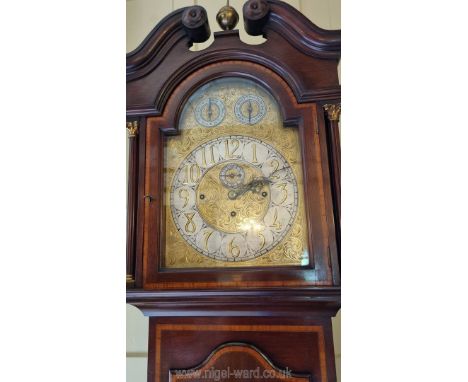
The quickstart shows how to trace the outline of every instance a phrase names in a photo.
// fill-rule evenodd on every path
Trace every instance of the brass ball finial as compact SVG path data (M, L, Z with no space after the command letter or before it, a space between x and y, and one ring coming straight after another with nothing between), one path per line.
M237 24L239 20L239 16L237 12L234 8L229 5L229 0L228 0L227 5L221 8L218 13L216 17L216 19L222 30L227 31L225 30L230 30L234 29Z

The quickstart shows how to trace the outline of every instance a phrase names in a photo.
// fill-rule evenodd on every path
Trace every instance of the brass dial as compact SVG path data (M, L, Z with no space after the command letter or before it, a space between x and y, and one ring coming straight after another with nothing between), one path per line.
M262 88L250 81L231 78L225 78L214 81L204 86L189 99L180 119L180 135L168 138L166 150L166 197L164 266L169 268L304 265L308 265L307 232L303 199L303 187L299 138L296 130L283 128L278 105L272 96ZM215 106L216 102L223 105L224 115L218 124L218 112Z
M270 145L258 139L246 136L223 136L196 147L182 162L177 171L171 189L171 202L174 221L181 236L196 250L201 254L222 261L245 261L263 255L279 244L291 228L296 216L298 200L297 183L290 166L281 154ZM206 153L212 153L217 152L212 161L206 161Z

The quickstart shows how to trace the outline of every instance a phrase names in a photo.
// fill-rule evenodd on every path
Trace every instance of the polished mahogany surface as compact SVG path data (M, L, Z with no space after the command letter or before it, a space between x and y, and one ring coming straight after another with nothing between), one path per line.
M150 318L150 324L148 380L158 382L167 381L168 376L180 375L190 370L193 378L194 371L208 370L215 365L220 373L229 369L233 374L237 371L276 370L280 379L281 371L289 371L293 380L300 381L323 382L336 380L335 374L331 324L324 319L312 319L232 318L193 318L189 320L181 318ZM206 379L210 380L210 373L206 373ZM211 374L212 381L217 374ZM240 379L247 381L251 378Z
M323 113L322 108L315 103L298 104L287 84L277 75L270 70L257 64L237 60L214 64L201 69L185 79L172 94L161 117L147 117L145 150L147 154L145 163L141 164L144 168L145 186L138 197L145 200L140 216L143 232L143 240L137 243L137 254L142 264L142 280L137 279L137 283L146 289L235 287L328 286L337 285L339 278L337 263L337 253L330 176L327 157L326 130L324 124L319 122L318 113ZM199 269L179 271L163 269L161 265L165 234L163 228L163 198L159 197L155 200L145 199L144 195L162 195L164 187L163 176L163 158L164 136L168 134L177 134L177 120L179 107L195 89L215 78L236 76L253 79L260 82L278 97L284 118L285 128L298 128L302 144L302 148L306 211L309 235L310 260L308 267L297 267L266 269Z
M273 382L284 381L286 377L292 382L309 382L311 379L310 374L302 374L293 373L289 368L281 369L275 366L260 350L253 346L246 343L241 343L234 342L230 343L226 343L216 348L202 364L196 367L188 369L170 370L170 381L195 381L199 380L201 376L208 381L217 381L221 378L226 381L234 381L239 380L249 381L254 379L267 378Z
M223 369L227 367L268 370L278 379L286 368L297 381L336 381L335 374L331 320L340 307L340 274L339 263L340 225L340 147L338 125L325 110L340 103L340 89L337 72L340 55L340 31L326 31L316 26L291 6L277 0L249 0L243 8L247 32L264 36L267 40L261 45L248 45L240 41L238 31L217 32L212 45L201 51L189 51L192 41L200 41L209 36L209 28L201 10L190 13L187 8L175 11L158 24L138 48L127 56L127 122L138 125L137 134L130 138L127 267L127 301L150 317L148 381L163 382L195 379L187 370ZM164 143L169 136L178 134L178 118L186 100L201 86L221 77L241 77L254 81L269 91L276 99L281 109L284 128L298 129L300 135L310 254L309 266L293 267L167 270L160 266L165 237L162 208ZM189 19L198 15L201 20Z

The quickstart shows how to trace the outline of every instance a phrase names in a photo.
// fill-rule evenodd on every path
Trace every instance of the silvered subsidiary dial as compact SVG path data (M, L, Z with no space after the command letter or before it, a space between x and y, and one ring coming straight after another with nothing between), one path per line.
M266 107L264 102L262 98L256 95L250 94L241 96L237 101L235 105L234 111L237 118L241 123L252 125L257 123L261 121L264 117L266 113Z
M219 125L223 120L226 114L224 103L221 99L213 97L209 97L201 101L197 106L195 110L195 117L198 123L203 126L208 127L213 127Z
M233 189L237 189L243 186L245 177L245 172L242 167L235 163L230 163L223 166L223 167L220 173L220 180L223 185L227 188Z
M170 190L171 210L174 222L180 234L198 252L213 259L232 262L251 260L270 251L282 241L289 231L296 217L298 206L298 188L296 179L290 166L283 156L271 145L257 138L239 135L218 137L197 147L187 155L175 172Z

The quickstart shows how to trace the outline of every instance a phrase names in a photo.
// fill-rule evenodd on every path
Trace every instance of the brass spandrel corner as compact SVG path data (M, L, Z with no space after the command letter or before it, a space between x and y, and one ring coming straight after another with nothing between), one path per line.
M323 106L325 107L324 108L327 113L328 117L330 121L339 121L340 119L341 109L341 105L339 104L327 104Z
M138 134L138 121L135 121L131 122L127 122L126 128L127 128L129 138L136 137Z

